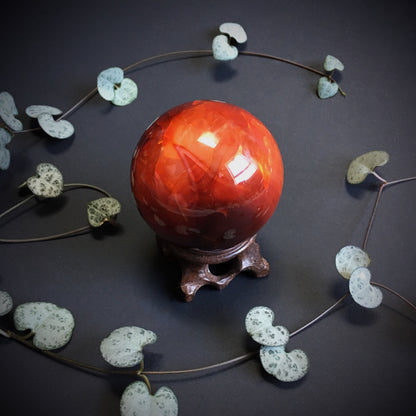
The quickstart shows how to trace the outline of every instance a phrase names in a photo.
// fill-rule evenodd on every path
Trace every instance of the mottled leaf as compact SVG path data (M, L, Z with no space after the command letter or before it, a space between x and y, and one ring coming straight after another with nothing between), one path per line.
M351 184L358 184L364 181L368 174L373 171L376 167L383 166L388 162L389 158L389 154L384 151L372 151L361 155L352 161L349 166L347 172L347 181Z
M133 326L127 326L115 330L106 338L101 342L100 349L102 355L105 361L116 367L132 367L139 363L143 360L143 355L142 350L144 346L156 342L157 338L156 334L151 331L141 328Z
M95 200L88 203L87 210L89 224L93 227L99 227L106 222L110 222L114 221L121 210L121 206L119 202L115 199L110 197L103 197Z
M120 403L121 416L176 416L178 413L178 401L172 390L167 387L160 387L155 394L151 395L145 383L141 381L136 381L128 386L123 393Z
M17 119L13 116L19 115L15 104L14 99L10 93L4 91L0 93L0 116L6 125L15 131L22 131L23 127L22 123Z
M221 33L228 35L232 38L236 40L237 43L241 44L246 42L247 40L247 35L244 29L240 24L227 22L220 25L219 29Z
M20 305L16 308L14 315L14 322L17 330L22 331L30 329L35 334L33 340L34 345L40 349L45 350L51 350L63 347L69 342L74 328L74 319L71 313L67 309L61 308L52 303L40 302L33 302Z
M229 44L229 40L227 36L222 34L223 35L218 35L214 37L212 45L213 55L214 59L221 61L227 61L235 59L238 55L238 49L234 46Z
M114 97L112 100L112 104L119 106L124 106L129 104L137 98L138 94L138 88L135 82L128 78L124 78L121 82L120 86L116 87L114 93Z
M45 105L31 105L25 109L26 114L30 117L33 118L37 118L42 114L59 115L63 112L59 109L51 106Z
M291 352L287 353L284 346L268 347L262 346L260 352L260 357L264 370L271 374L279 380L285 382L291 382L296 381L302 378L307 374L309 367L309 361L305 353L299 349L292 350Z
M331 72L334 70L342 71L344 70L344 66L341 61L337 58L333 56L329 55L327 55L323 65L325 70L329 72Z
M61 173L58 168L53 165L49 163L42 163L37 166L36 170L37 176L30 177L26 182L26 184L33 194L40 197L49 198L53 198L58 196L62 193L63 189L63 177Z
M124 73L122 69L118 67L112 67L102 71L97 78L97 87L98 91L102 98L108 101L112 101L114 99L115 91L115 86L121 83L124 77Z
M382 293L380 289L371 285L371 273L366 267L362 267L355 270L351 275L349 282L349 287L350 293L355 302L364 307L369 308L376 308L381 304L383 297Z
M5 170L9 169L10 161L10 154L9 150L5 147L7 144L11 142L12 136L6 129L2 128L0 128L0 169Z
M246 329L253 339L260 344L267 346L278 346L285 345L289 339L289 332L284 326L273 326L274 312L268 308L261 305L250 310L246 316L245 323Z
M56 121L51 114L45 113L41 113L37 118L40 126L49 136L60 139L64 139L68 138L73 135L75 130L73 126L70 122L66 120L62 120Z
M325 99L329 98L337 94L338 89L338 83L329 81L327 77L321 77L319 80L318 84L318 88L317 90L319 98L324 99Z
M349 279L352 273L357 269L361 267L367 267L370 263L370 259L367 253L361 249L355 246L351 245L342 248L337 254L335 260L336 267L338 271L344 278Z
M12 310L13 306L13 301L10 295L5 291L0 291L0 316L3 316L7 314Z

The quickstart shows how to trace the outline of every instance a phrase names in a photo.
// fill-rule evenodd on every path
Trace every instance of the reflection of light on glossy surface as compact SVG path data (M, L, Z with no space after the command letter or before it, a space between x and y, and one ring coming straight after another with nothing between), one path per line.
M259 120L245 110L230 104L213 101L194 101L173 108L158 118L143 134L134 153L131 170L132 189L141 215L160 237L182 246L208 250L228 248L254 235L269 219L278 203L283 185L283 166L279 150L271 134Z

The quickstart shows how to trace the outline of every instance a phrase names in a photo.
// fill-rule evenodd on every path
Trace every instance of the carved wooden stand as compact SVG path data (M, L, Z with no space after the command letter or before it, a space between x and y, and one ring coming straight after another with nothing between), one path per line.
M181 247L157 238L159 246L163 254L169 257L174 258L179 262L182 270L181 289L185 296L187 302L191 301L199 288L205 285L211 285L221 289L225 288L237 274L243 271L250 271L257 277L263 277L269 275L269 265L266 259L261 256L258 243L255 241L256 235L228 249L209 251ZM212 272L216 268L222 272L218 275Z

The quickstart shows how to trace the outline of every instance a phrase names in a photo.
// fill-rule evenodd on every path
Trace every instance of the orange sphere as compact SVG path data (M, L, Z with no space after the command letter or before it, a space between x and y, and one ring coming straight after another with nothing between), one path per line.
M242 108L223 102L202 100L190 102L173 108L162 115L147 128L135 149L131 169L131 185L138 209L144 219L160 238L180 246L208 250L227 249L256 234L272 215L279 201L283 184L283 165L279 149L271 133L257 118Z

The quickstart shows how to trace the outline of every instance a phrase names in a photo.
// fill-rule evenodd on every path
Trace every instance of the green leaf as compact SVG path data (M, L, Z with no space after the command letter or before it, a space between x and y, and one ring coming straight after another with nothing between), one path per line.
M115 89L114 93L114 97L112 100L112 104L119 106L124 106L129 104L137 98L138 94L138 88L135 82L128 78L124 78L121 82L120 86Z
M51 114L43 113L38 116L38 121L41 128L50 136L59 139L64 139L68 138L73 135L75 130L73 126L70 122L66 120L62 120L56 121Z
M330 98L331 97L337 94L338 90L338 84L335 82L330 82L327 77L321 77L318 82L318 88L317 90L319 98L324 99Z
M213 40L212 46L213 54L214 59L221 61L227 61L234 60L238 55L238 50L234 45L230 45L228 37L225 35L217 35Z
M8 149L6 147L7 144L11 142L12 136L6 129L2 128L0 128L0 169L5 170L9 169L10 161L10 153Z
M12 129L16 131L22 131L23 127L22 123L17 119L13 116L19 115L15 104L14 99L10 93L4 91L0 93L0 116L3 120L6 125Z
M151 331L141 328L133 326L127 326L115 330L106 338L101 342L100 349L102 355L105 361L116 367L133 367L143 360L142 348L146 345L156 342L157 338L156 334Z
M7 314L12 310L13 306L13 301L10 295L5 291L0 291L0 316L3 316Z
M234 39L237 43L241 44L246 42L247 40L247 35L244 29L240 24L227 22L220 25L219 29L221 33L225 34Z
M352 161L349 166L347 172L347 181L351 184L358 184L364 181L369 173L375 170L376 167L383 166L388 162L389 158L389 154L384 151L372 151L361 155Z
M289 339L289 332L284 326L274 326L272 325L274 318L274 312L268 308L261 305L250 310L246 316L245 323L246 329L253 339L260 344L267 346L278 346L285 345Z
M115 199L110 197L104 197L89 202L87 207L87 211L88 219L90 225L95 228L102 226L106 222L113 222L121 210L121 206L119 202Z
M123 393L120 403L121 416L176 416L178 413L178 401L172 390L167 387L160 387L155 394L151 395L145 383L141 381L136 381L128 386Z
M357 269L361 267L367 267L370 263L370 259L367 253L361 249L355 246L351 245L342 248L337 254L335 260L336 267L338 271L344 278L349 279L352 273Z
M124 72L121 68L117 67L112 67L100 72L97 78L97 87L98 91L102 98L108 101L112 101L114 98L115 86L121 83L124 77Z
M370 283L371 277L371 273L366 267L362 267L355 270L351 275L349 282L349 287L350 293L355 302L364 307L369 308L374 308L378 307L382 303L383 295L380 289L371 285Z
M135 82L128 78L124 78L124 72L121 68L115 67L111 67L101 72L97 78L97 88L99 93L104 100L110 101L115 105L120 106L124 106L129 104L137 98L138 94L138 88Z
M74 327L74 320L72 314L67 309L61 308L52 303L38 302L33 302L20 305L16 308L14 315L14 322L17 330L22 331L29 329L35 334L33 342L36 347L43 350L51 350L60 348L67 344L71 338Z
M329 55L327 55L325 60L323 66L326 71L331 72L334 70L342 71L344 70L344 66L340 60L333 56Z
M306 375L309 369L309 361L307 355L302 350L298 349L292 350L291 352L287 353L284 346L276 347L267 347L263 346L260 350L260 357L264 370L279 380L285 382L291 382L298 381Z
M63 112L59 109L51 106L45 105L31 105L25 109L26 114L30 117L33 118L37 118L42 114L47 113L45 114L55 115L59 115Z
M63 189L63 177L61 173L58 168L53 165L49 163L42 163L37 166L36 170L37 176L33 176L28 179L25 183L34 195L40 197L49 198L53 198L57 197L62 193Z

